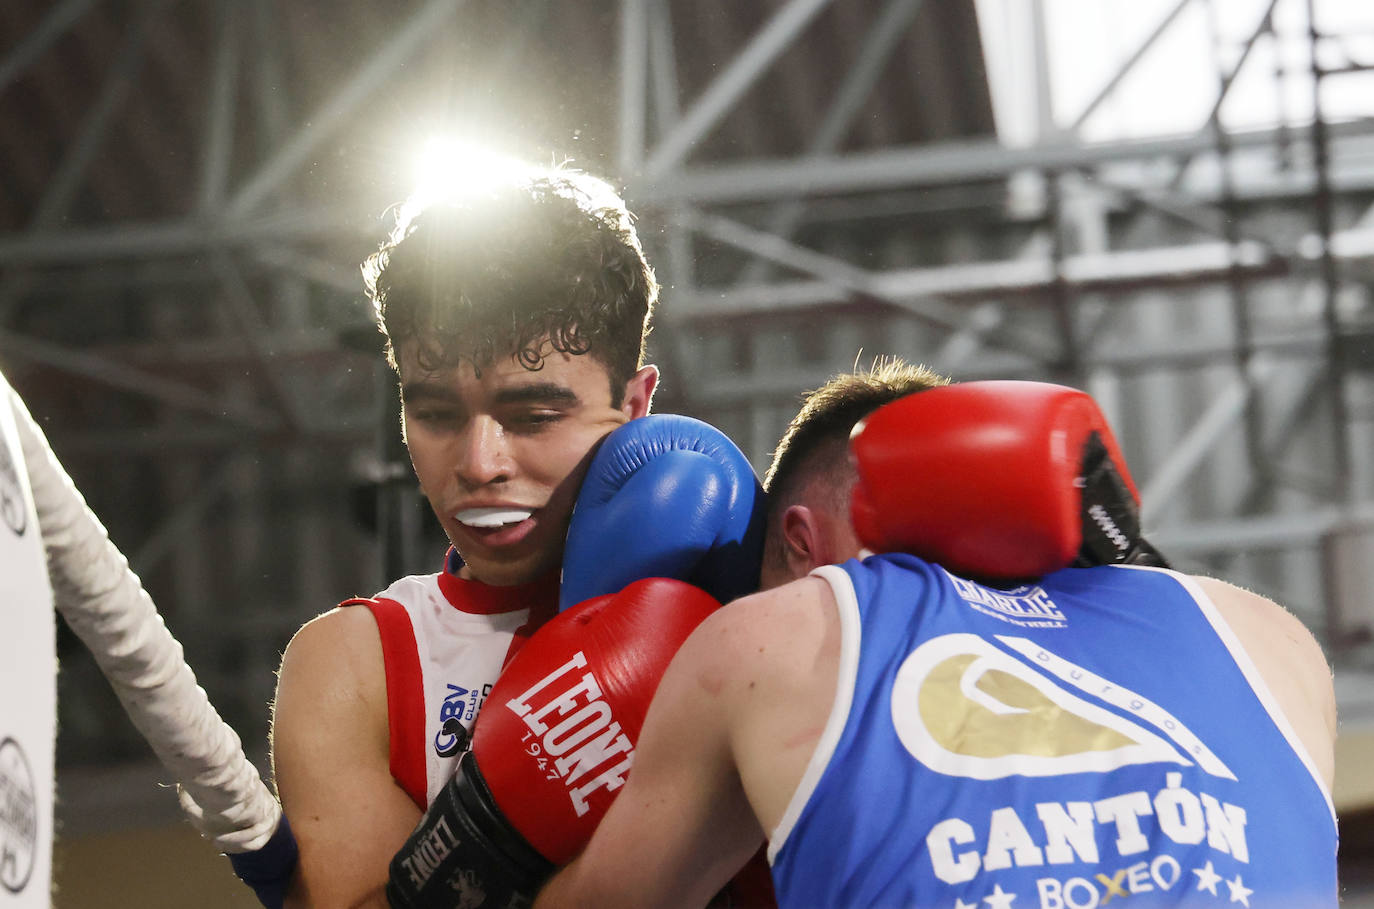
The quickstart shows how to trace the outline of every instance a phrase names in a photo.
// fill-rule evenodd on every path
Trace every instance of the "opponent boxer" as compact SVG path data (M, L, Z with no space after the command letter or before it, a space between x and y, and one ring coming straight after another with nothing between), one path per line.
M1312 635L1279 605L1223 582L1146 566L1156 560L1122 538L1123 564L1057 570L1120 501L1090 501L1077 481L1104 472L1130 497L1134 489L1104 421L1082 393L1036 383L972 383L922 391L873 412L854 437L855 468L844 470L848 425L892 396L887 376L843 378L819 392L791 427L770 471L769 582L810 575L729 605L704 622L678 653L656 694L639 740L634 772L583 854L545 888L538 907L697 906L766 835L781 907L915 906L1066 909L1122 902L1134 907L1238 905L1256 909L1307 909L1336 906L1336 829L1329 795L1335 722L1330 672ZM1008 579L998 563L1017 552L1017 534L1045 557L1044 577ZM915 547L922 555L888 554L821 568L861 550ZM926 536L927 527L963 527L957 538ZM851 487L859 535L846 523ZM963 578L927 559L963 564Z
M453 545L440 573L401 579L374 598L351 601L303 626L284 653L274 713L273 764L282 805L300 848L288 904L325 906L384 906L389 868L406 868L405 844L427 807L446 792L478 712L511 655L558 609L559 571L571 513L594 448L614 429L632 421L647 427L602 448L616 462L640 463L665 452L690 452L656 461L655 474L697 506L708 486L734 504L723 516L735 531L665 514L672 546L684 543L684 525L704 527L702 547L728 550L740 570L728 569L718 596L728 598L756 588L761 528L752 469L727 440L695 421L643 421L659 374L642 359L657 287L623 203L605 183L574 171L530 171L419 211L406 210L388 242L364 266L368 285L401 387L404 436L421 488ZM572 586L588 595L616 591L621 580L644 576L634 559L656 560L657 539L625 539L616 547L618 560L582 568L566 566ZM604 497L578 503L579 512L596 513L593 530L616 536L615 506ZM667 560L689 578L693 567L677 553ZM735 465L722 473L720 454Z

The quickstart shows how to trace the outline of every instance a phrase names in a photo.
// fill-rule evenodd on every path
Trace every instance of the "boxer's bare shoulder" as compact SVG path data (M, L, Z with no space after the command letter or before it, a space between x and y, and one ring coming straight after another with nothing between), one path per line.
M739 776L765 831L778 824L822 734L834 702L840 650L840 624L829 584L818 578L808 577L741 599L723 608L704 623L679 656L694 669L702 694L716 702L725 716Z
M274 757L278 763L295 753L299 736L309 736L301 743L309 753L312 729L324 716L346 718L352 742L387 754L388 742L385 676L380 636L374 619L366 609L334 608L307 623L296 632L283 655L274 710L273 737Z
M1308 628L1294 615L1272 600L1224 581L1205 577L1193 577L1194 581L1215 605L1263 677L1283 713L1306 748L1329 788L1334 774L1334 740L1336 732L1336 709L1331 669L1318 643Z
M379 845L402 841L419 816L419 810L393 781L390 771L386 681L380 635L369 609L336 608L307 623L296 633L283 656L274 708L272 743L273 769L278 792L299 844L300 863L293 891L293 905L352 905L370 895L378 898L387 876L386 851Z
M384 681L380 632L370 611L364 608L335 607L306 622L293 636L283 655L281 673L299 674L305 679L321 669L346 669L358 674L358 688L364 688L369 681Z

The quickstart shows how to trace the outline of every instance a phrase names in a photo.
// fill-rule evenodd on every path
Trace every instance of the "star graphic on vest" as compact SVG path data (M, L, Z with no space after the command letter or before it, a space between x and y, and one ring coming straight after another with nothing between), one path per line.
M976 902L972 904L964 903L961 898L956 897L956 901L954 909L977 909L977 904Z
M1233 881L1225 881L1230 891L1230 902L1239 902L1248 907L1249 905L1248 898L1254 891L1244 886L1239 872Z
M1016 897L1016 894L1004 892L999 884L996 884L994 892L990 895L985 897L983 901L986 902L991 909L1010 909L1010 905Z
M1193 869L1193 873L1199 877L1197 888L1199 890L1205 890L1213 895L1218 895L1216 885L1222 880L1221 876L1215 873L1212 862L1209 860L1203 868L1199 869Z

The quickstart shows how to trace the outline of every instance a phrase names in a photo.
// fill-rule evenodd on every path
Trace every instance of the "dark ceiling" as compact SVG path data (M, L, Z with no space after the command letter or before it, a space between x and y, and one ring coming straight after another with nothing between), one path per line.
M9 0L0 10L0 362L33 410L53 417L49 431L69 459L132 451L160 458L169 445L220 448L247 430L260 439L362 437L343 401L371 400L372 392L344 373L359 362L339 330L367 337L367 309L356 267L389 228L388 210L409 191L416 148L427 134L471 132L530 160L566 160L625 184L636 175L619 173L625 3L540 0L333 0ZM652 31L645 68L663 76L645 94L645 144L650 150L755 47L787 19L800 23L778 53L685 155L688 165L804 157L838 97L847 74L878 46L886 56L829 150L843 153L993 134L993 121L972 0L766 0L642 0Z
M0 174L0 231L175 219L204 208L215 140L209 135L216 66L235 74L220 87L235 111L224 179L226 193L317 115L423 3L378 3L361 0L223 3L199 0L12 0L0 5ZM614 177L619 79L620 3L538 0L470 0L443 17L412 54L381 76L296 173L288 194L272 201L340 202L340 193L389 198L405 183L410 145L423 132L481 122L529 157L572 157L589 169ZM943 2L920 6L840 149L857 150L992 133L993 124L972 2ZM875 0L834 0L691 154L692 163L801 154L884 4ZM669 5L681 105L697 97L784 3L729 0L680 0Z

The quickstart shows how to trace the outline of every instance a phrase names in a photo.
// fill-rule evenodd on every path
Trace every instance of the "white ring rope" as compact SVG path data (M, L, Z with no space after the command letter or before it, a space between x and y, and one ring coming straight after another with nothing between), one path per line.
M178 783L179 801L195 827L225 852L246 852L261 848L275 830L282 811L243 750L238 735L220 717L184 659L182 647L168 631L151 598L51 450L43 434L16 393L7 387L28 469L57 609L94 656L133 722Z

